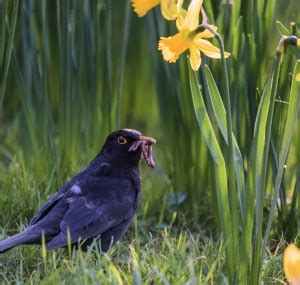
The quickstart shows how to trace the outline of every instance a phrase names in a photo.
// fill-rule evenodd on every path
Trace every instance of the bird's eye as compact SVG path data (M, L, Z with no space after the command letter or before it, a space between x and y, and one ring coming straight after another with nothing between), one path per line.
M126 144L127 142L127 141L123 136L119 136L118 139L118 143L121 144Z

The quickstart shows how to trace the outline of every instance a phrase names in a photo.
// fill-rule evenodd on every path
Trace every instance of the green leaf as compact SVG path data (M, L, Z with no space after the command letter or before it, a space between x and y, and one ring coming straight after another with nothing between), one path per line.
M195 114L203 137L209 149L214 161L215 175L216 188L220 223L222 227L223 234L227 243L226 252L227 257L226 259L226 263L229 275L232 278L234 274L234 266L233 266L235 258L234 246L232 236L232 221L229 207L229 203L227 179L227 173L225 161L219 144L218 142L208 115L198 82L196 73L192 71L189 65L189 72L190 84Z
M6 40L6 25L7 5L7 1L0 1L0 39L0 68L2 68L2 65L4 56Z
M288 29L288 28L285 27L280 21L276 21L276 26L281 35L283 35L287 36L291 35L291 33Z
M19 0L15 0L13 3L11 22L12 22L11 27L9 27L10 31L8 39L7 48L7 49L3 66L3 71L1 69L1 73L3 72L2 81L1 79L0 86L0 118L1 118L3 102L5 93L6 86L9 67L13 48L13 43L18 15Z
M228 134L226 116L226 111L224 106L222 100L221 96L209 67L206 64L205 71L208 87L209 94L214 112L219 128L224 139L228 145ZM233 138L234 162L235 172L239 194L240 205L241 211L241 217L243 221L243 203L245 192L245 184L243 164L243 159L237 142L233 133Z
M293 133L297 122L298 116L300 96L300 82L296 80L296 76L300 73L300 61L297 61L294 72L292 82L290 94L290 98L286 121L285 124L283 137L280 150L279 157L278 169L275 181L275 189L269 216L267 226L264 237L264 247L266 246L268 241L275 211L276 207L277 199L278 201L280 187L285 165L286 160L290 147Z
M248 174L245 209L245 223L242 231L241 246L241 260L239 274L239 282L243 283L246 280L247 272L251 263L251 258L248 257L252 255L252 232L254 224L255 212L256 208L263 206L259 193L257 193L256 189L261 189L262 179L263 160L264 154L265 136L268 113L269 109L273 76L273 70L272 73L269 77L262 96L259 106L256 118L254 132L253 142L251 146L251 150Z
M265 247L262 246L263 211L266 188L267 167L268 161L271 132L273 122L274 106L277 89L280 67L282 57L282 53L277 53L275 59L271 75L269 78L265 93L261 102L260 103L258 114L255 125L255 130L253 156L251 155L251 169L255 174L250 176L255 179L251 189L253 194L255 188L255 222L254 245L251 274L251 282L255 284L260 282L263 257L262 257L265 251Z
M271 30L273 26L273 19L274 13L276 6L276 0L268 0L270 1L265 1L265 5L263 19L264 17L263 26L263 31L264 35L271 35L272 31Z

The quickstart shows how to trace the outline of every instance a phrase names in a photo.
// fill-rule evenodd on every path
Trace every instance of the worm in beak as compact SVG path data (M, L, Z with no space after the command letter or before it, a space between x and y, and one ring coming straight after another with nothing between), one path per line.
M142 136L139 136L138 140L132 144L129 150L129 152L133 151L137 151L141 146L142 153L144 158L149 166L153 168L155 167L155 164L152 153L152 145L156 143L156 140L153 138L140 135Z

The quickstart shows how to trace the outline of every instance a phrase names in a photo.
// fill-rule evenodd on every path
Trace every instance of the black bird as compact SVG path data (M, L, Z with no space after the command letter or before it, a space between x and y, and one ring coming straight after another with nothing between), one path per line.
M47 249L54 249L68 246L68 239L75 246L80 245L83 250L95 240L100 238L102 251L106 251L121 238L127 229L136 211L140 199L141 185L141 179L138 167L142 154L150 167L156 166L152 157L152 144L156 143L155 139L141 135L138 131L130 129L121 129L110 134L100 152L85 169L76 175L62 186L59 190L39 211L24 231L0 242L0 253L22 244L41 244L43 234L44 235Z

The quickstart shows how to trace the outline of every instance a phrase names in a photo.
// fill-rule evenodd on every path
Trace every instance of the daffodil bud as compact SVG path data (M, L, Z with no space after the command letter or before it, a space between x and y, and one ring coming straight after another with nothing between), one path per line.
M295 245L291 244L285 249L283 260L284 270L286 277L290 284L295 285L299 285L300 283L300 249L298 249Z

